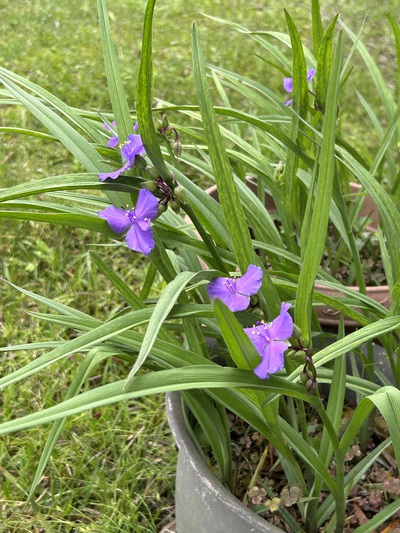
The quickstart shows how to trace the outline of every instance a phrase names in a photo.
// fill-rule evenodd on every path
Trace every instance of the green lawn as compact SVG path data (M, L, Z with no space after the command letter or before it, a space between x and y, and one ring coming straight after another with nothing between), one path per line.
M173 481L176 453L164 416L163 399L159 397L105 408L98 413L79 415L68 422L49 466L35 494L37 506L24 504L48 431L46 427L0 438L0 529L9 532L89 532L108 531L155 532L171 518L173 500ZM97 23L96 1L89 0L0 0L0 30L4 40L0 52L0 64L46 88L71 105L88 109L109 110ZM254 30L285 31L284 6L298 24L305 43L311 45L310 17L302 2L263 2L259 0L207 0L200 2L166 0L157 6L155 26L155 96L176 103L195 103L191 64L191 21L198 23L207 61L256 79L285 96L281 87L281 76L256 55L268 56L250 38L205 17L201 13L232 20ZM144 278L147 261L126 249L110 247L108 239L84 232L30 222L2 221L0 236L0 275L17 285L103 318L121 310L123 302L91 263L89 250L100 246L101 258L138 288ZM77 163L62 148L42 141L0 133L0 187L41 177L79 170ZM368 12L363 38L390 83L395 84L395 55L391 30L384 18L385 10L397 14L397 0L354 2L321 0L326 24L338 9L348 26L357 32ZM40 320L31 313L44 310L3 282L0 286L0 346L55 339L75 334ZM109 12L130 106L134 108L136 76L140 57L141 31L145 0L108 0ZM2 398L2 419L19 416L40 407L52 405L64 396L80 354L38 377L9 390ZM8 107L1 105L0 125L37 128L38 122L19 106ZM356 108L357 120L343 125L356 133L368 131L369 126L362 107L358 111L353 85L348 83L345 106ZM106 364L88 385L111 381L130 372L127 364L119 360ZM33 354L22 350L0 354L0 374L5 374L23 365ZM356 63L352 76L355 84L363 86L364 67ZM370 100L374 99L374 86L368 83L365 89Z

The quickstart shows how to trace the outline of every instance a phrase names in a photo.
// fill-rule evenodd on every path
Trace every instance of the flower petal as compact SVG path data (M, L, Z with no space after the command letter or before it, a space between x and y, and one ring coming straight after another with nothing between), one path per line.
M154 249L155 243L153 231L150 226L147 231L143 231L135 222L129 230L126 236L126 242L129 248L135 251L140 252L147 255Z
M284 352L287 348L287 344L283 342L277 341L272 341L266 348L262 357L261 363L254 369L254 373L261 379L265 379L269 378L269 374L278 372L280 370L284 367Z
M220 299L232 312L246 310L251 300L247 295L237 294L235 286L236 280L229 278L218 277L211 280L207 287L207 291L212 301L216 298Z
M113 148L117 146L119 142L119 140L117 136L114 136L110 138L108 144L109 147Z
M114 232L119 233L123 233L131 224L127 211L117 208L114 206L108 206L105 210L97 212L99 216L107 221L110 227Z
M152 193L152 192L146 189L141 189L139 192L138 199L135 208L135 214L138 219L146 219L144 218L153 219L157 217L158 211L158 199Z
M262 282L263 272L261 268L254 265L249 265L246 273L240 278L236 282L236 290L239 294L247 296L251 296L257 293L261 286Z
M108 172L100 173L99 176L100 181L103 181L108 178L115 179L119 177L121 173L122 173L129 168L130 168L129 162L127 162L124 166L117 170L113 172Z
M288 310L292 305L282 302L279 316L272 321L268 326L268 331L271 339L276 340L287 340L293 333L293 329L294 327L292 318L288 312Z
M121 149L121 154L124 160L130 163L130 166L133 166L135 156L141 154L145 154L145 151L140 135L129 134L127 140L123 145Z
M311 69L307 71L307 82L310 82L313 77L314 77L316 73L316 69Z
M245 333L247 334L260 355L262 358L271 340L268 335L267 324L261 324L263 325L254 326L251 328L244 328Z
M293 79L292 77L288 77L283 79L283 83L284 89L288 92L292 92L293 90Z

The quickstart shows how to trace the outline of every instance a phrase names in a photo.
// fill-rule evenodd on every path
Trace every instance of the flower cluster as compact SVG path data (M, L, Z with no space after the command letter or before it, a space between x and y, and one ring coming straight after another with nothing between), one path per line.
M287 340L292 336L294 327L293 321L288 311L292 305L282 302L279 316L270 323L261 322L251 328L245 328L245 331L254 345L262 359L260 364L254 370L255 374L262 379L268 378L269 374L277 372L284 367L284 353L288 347ZM250 265L246 273L240 278L227 278L219 277L212 280L207 287L208 294L212 300L218 297L232 311L241 311L246 309L250 302L250 297L256 294L262 285L262 269L254 265Z
M120 209L114 206L110 206L103 210L98 212L99 216L107 221L111 229L117 233L122 233L128 230L126 237L127 246L134 251L140 252L147 255L154 249L155 245L154 235L150 222L158 216L159 204L158 199L149 190L141 189L139 193L135 208ZM108 178L115 179L119 177L121 173L133 166L135 161L136 156L145 154L145 150L140 135L129 134L126 142L120 145L121 154L122 158L125 162L121 168L113 172L99 173L99 179L103 181ZM114 148L119 144L119 140L117 136L112 136L108 142L108 146ZM105 123L104 128L109 131L113 130ZM138 127L137 122L133 128L137 132ZM112 121L112 126L116 127L116 123Z

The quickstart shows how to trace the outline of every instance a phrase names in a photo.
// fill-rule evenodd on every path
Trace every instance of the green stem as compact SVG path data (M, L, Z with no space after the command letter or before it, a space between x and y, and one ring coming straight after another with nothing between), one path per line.
M345 529L345 523L346 519L345 514L346 507L345 486L344 479L345 481L345 456L341 453L336 453L335 461L336 463L336 484L337 490L335 495L334 495L336 503L336 533L342 533Z

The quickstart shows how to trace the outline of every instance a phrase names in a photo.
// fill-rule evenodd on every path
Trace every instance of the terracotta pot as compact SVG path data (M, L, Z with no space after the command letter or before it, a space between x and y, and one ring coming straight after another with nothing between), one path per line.
M317 316L321 324L325 326L338 326L340 319L340 311L326 305L320 305L315 308ZM365 196L362 208L361 207L360 216L369 216L371 219L371 223L367 228L375 231L379 225L379 213L376 205L370 196ZM389 287L385 285L380 286L366 287L367 296L389 309L391 302ZM326 287L320 284L316 283L315 290L331 298L338 299L342 298L346 295L337 290ZM272 212L276 210L274 202L271 196L266 195L265 202L265 206L268 211ZM344 318L345 324L348 328L355 328L360 324L345 316ZM209 195L218 201L218 195L217 188L215 185L206 190ZM350 187L352 193L358 193L362 188L360 184L352 183ZM257 192L257 186L249 177L247 183L249 188L256 194ZM359 291L359 286L349 286L348 288L355 291Z

